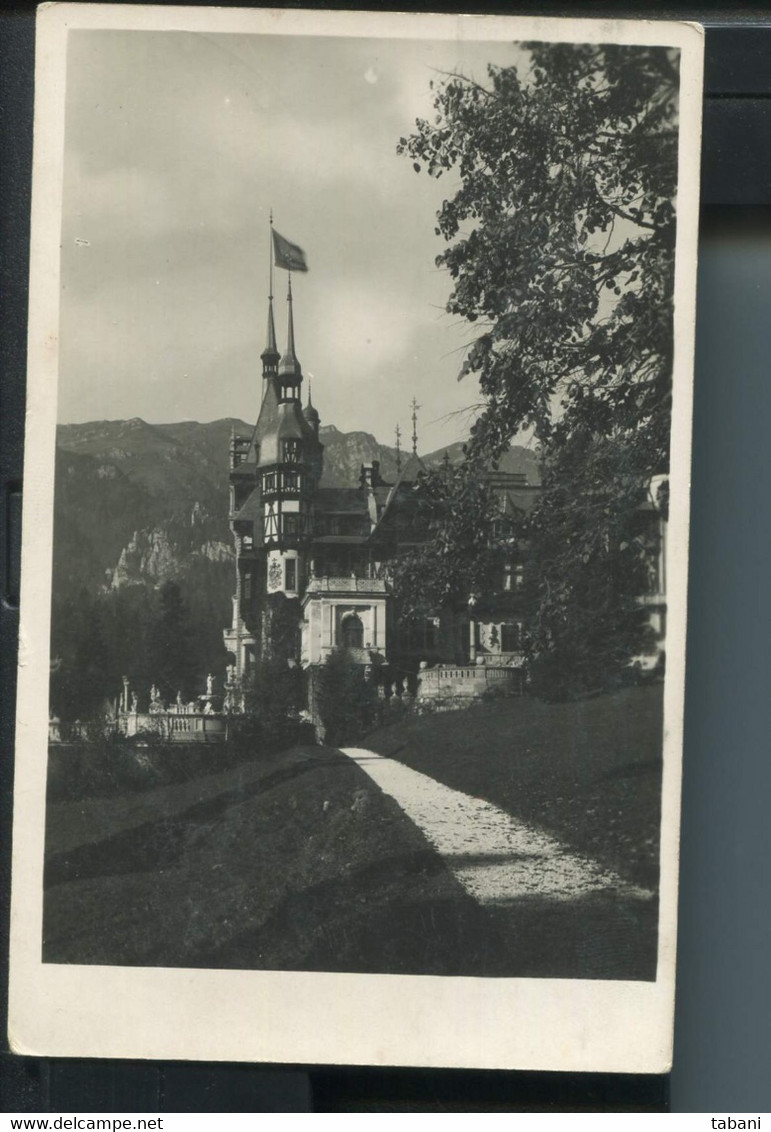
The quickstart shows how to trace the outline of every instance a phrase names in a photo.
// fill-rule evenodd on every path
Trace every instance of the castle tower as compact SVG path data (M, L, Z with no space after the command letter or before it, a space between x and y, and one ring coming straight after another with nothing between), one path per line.
M308 570L308 548L312 537L313 501L320 475L322 447L318 439L318 425L314 422L312 406L311 419L307 419L301 405L302 369L296 351L292 292L290 275L287 299L287 336L286 347L275 370L268 375L268 389L263 407L275 404L275 413L271 412L269 427L260 430L259 451L256 462L261 505L261 549L265 562L265 594L283 593L290 598L301 597ZM274 353L269 353L269 362L273 365Z

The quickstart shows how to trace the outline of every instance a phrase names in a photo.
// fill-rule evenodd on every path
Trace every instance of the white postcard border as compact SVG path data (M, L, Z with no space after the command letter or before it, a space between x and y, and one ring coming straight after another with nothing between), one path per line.
M685 649L687 562L703 33L696 25L640 21L535 19L512 17L56 4L38 10L28 378L14 820L9 1037L14 1052L30 1055L504 1068L583 1071L665 1072L671 1064ZM64 99L67 32L76 28L125 28L300 35L357 35L668 44L682 49L676 272L676 331L669 537L667 554L668 620L658 978L655 983L596 980L505 979L114 967L43 964L41 954L53 498L59 309L59 250L64 140Z

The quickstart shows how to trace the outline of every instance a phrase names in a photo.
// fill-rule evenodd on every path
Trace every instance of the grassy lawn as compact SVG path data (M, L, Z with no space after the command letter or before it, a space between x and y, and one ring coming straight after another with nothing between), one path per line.
M113 766L104 764L110 753L55 751L50 759L44 918L44 961L65 963L447 973L463 968L486 969L491 944L482 911L460 888L413 824L351 761L329 749L309 747L212 771L227 754L212 747L206 752L119 753Z
M653 684L568 704L547 704L527 697L485 704L468 710L411 718L368 735L361 745L394 758L458 790L491 801L512 814L555 835L571 847L611 867L623 877L652 890L658 881L662 730L662 686Z
M390 797L383 795L359 766L328 747L304 747L244 761L225 748L140 751L58 748L50 753L47 815L43 959L47 962L524 977L648 979L655 978L657 901L622 900L600 893L565 902L526 898L506 907L480 906L460 887L426 839ZM648 888L656 887L660 777L661 690L649 687L569 705L549 706L525 699L408 720L366 736L361 745L402 761L457 789L489 800Z

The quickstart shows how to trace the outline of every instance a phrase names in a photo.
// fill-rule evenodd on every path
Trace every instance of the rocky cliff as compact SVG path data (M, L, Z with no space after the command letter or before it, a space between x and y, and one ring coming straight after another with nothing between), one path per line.
M153 425L137 418L126 421L99 421L59 426L55 507L55 588L117 589L128 584L146 583L153 586L182 576L197 564L208 560L215 568L230 569L232 546L228 523L228 449L231 430L248 435L252 427L242 420L228 418L204 424L190 421ZM396 449L380 444L373 435L360 431L346 433L331 425L321 427L320 437L324 445L324 486L357 485L361 465L377 459L386 482L397 476ZM537 482L537 456L526 449L513 448L503 462L507 470L526 472L531 482ZM454 463L462 458L462 443L424 456L426 465L437 465L447 454Z

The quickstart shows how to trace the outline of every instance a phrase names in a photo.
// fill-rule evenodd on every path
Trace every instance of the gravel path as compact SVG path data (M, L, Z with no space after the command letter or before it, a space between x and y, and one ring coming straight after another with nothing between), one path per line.
M650 899L654 894L629 883L592 860L575 855L553 837L516 819L491 803L450 788L396 761L359 748L341 748L342 753L354 760L372 779L383 792L393 797L442 857L454 876L469 894L482 904L502 904L528 896L571 901L589 893L615 893L626 898Z

